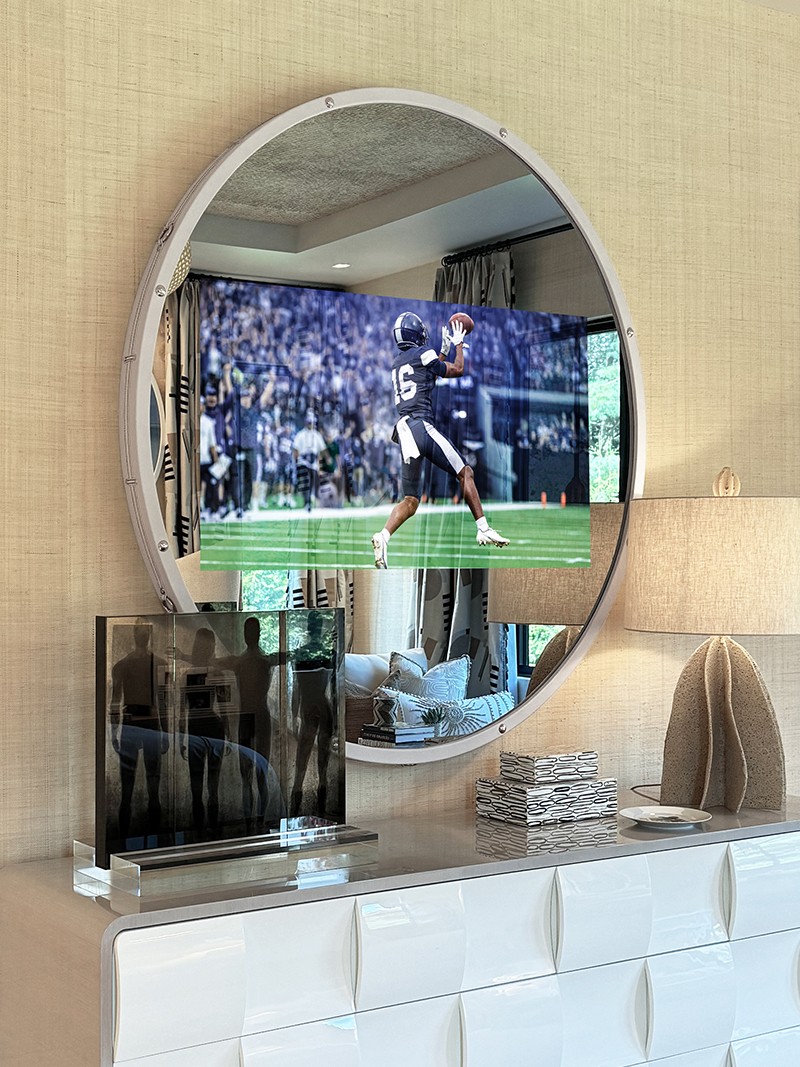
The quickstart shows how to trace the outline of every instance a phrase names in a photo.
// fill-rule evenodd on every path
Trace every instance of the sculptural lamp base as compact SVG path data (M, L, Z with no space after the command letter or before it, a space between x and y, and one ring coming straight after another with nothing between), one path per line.
M525 697L530 695L547 680L550 675L562 662L582 632L582 626L566 626L549 640L538 658L532 673Z
M701 808L723 806L736 813L743 807L778 810L785 802L785 776L784 753L776 716L759 669L747 651L729 637L712 637L699 647L689 660L680 677L674 695L671 716L665 740L660 803Z

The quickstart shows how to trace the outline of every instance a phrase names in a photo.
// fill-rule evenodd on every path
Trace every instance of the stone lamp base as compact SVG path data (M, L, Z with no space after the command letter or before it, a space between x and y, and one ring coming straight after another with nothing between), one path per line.
M688 661L679 679L674 695L671 716L665 740L661 792L661 804L701 808L724 806L736 813L743 807L779 810L785 802L785 775L784 752L774 709L758 667L745 649L728 637L712 637L701 645Z

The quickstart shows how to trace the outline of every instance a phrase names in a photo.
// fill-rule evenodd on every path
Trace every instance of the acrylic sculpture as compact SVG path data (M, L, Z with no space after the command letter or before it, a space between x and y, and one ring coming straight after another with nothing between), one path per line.
M344 822L344 728L340 688L343 651L341 610L226 612L97 619L97 716L96 863L106 867L112 854L242 838L276 831L285 817L313 816L335 824Z

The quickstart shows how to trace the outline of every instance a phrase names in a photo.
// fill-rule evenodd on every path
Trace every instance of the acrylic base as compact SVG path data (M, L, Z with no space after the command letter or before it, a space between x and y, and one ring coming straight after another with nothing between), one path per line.
M108 897L112 892L128 894L134 897L191 895L199 891L255 883L313 885L346 881L348 869L374 863L377 857L378 834L347 825L327 823L315 818L300 817L283 820L279 830L259 836L165 849L154 849L112 855L109 869L96 866L94 846L74 841L73 884L76 891L94 897Z

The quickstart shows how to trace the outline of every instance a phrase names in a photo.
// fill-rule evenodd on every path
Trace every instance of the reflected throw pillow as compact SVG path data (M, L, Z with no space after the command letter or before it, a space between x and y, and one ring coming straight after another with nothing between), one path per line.
M436 707L436 702L417 696L382 686L377 689L373 695L374 725L392 725L399 722L409 725L415 725L422 722L422 716L425 711Z
M346 677L344 679L344 691L346 699L367 697L372 695L372 689L357 683Z
M452 737L471 733L489 724L514 708L514 698L509 691L502 692L475 697L465 700L440 704L439 708L445 715L440 729L440 735Z
M436 703L448 701L460 701L466 698L471 663L470 656L465 655L431 667L428 671L423 673L418 665L406 661L393 670L385 680L382 686L421 697Z
M398 670L405 670L414 673L420 672L423 674L428 670L428 662L424 649L420 648L414 648L405 650L401 652L392 652L389 661L389 672L390 674Z

